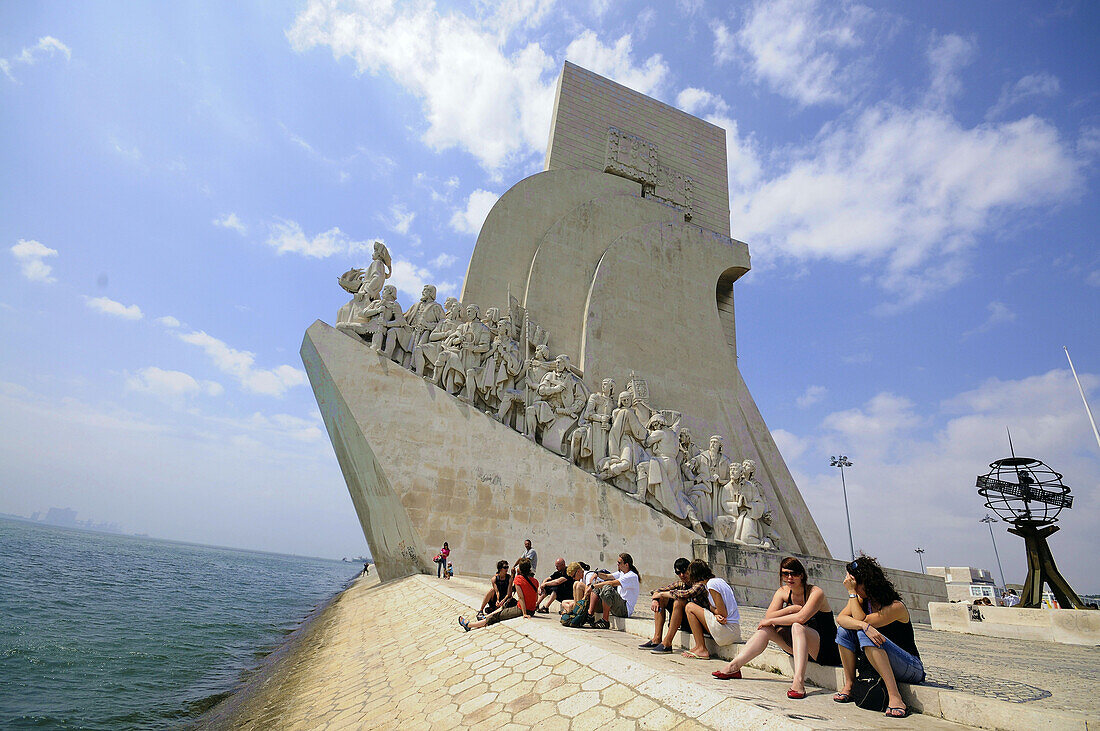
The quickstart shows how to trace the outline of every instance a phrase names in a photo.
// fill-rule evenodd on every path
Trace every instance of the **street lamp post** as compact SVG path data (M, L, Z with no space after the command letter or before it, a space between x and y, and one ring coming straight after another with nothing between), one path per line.
M925 573L925 569L923 563L923 554L926 550L922 548L918 547L915 549L915 553L917 553L920 560L921 572L923 574Z
M996 547L995 538L992 529L992 524L998 521L987 514L980 522L986 523L988 525L995 553L996 560L1002 581L1002 590L1007 589L1003 572L999 558L999 554Z
M830 466L839 467L841 472L842 480L842 486L849 537L851 560L855 560L850 517L846 492L846 486L843 468L853 466L846 456L842 455L838 457L834 456L831 457Z

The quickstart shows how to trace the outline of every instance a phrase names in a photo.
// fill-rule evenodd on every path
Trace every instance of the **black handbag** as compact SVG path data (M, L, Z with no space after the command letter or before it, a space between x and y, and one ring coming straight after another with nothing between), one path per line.
M860 708L881 713L886 711L888 700L888 693L884 681L878 675L874 677L857 678L853 684L851 696L856 705Z

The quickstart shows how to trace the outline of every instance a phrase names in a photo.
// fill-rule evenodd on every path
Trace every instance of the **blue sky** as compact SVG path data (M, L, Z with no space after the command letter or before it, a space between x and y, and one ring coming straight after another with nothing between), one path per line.
M1018 449L1063 471L1077 499L1051 544L1066 575L1080 590L1100 590L1089 561L1100 549L1096 526L1100 455L1061 347L1068 346L1092 403L1100 391L1100 265L1097 166L1100 149L1100 7L1087 3L952 4L784 2L568 3L526 0L490 3L10 3L0 7L0 249L0 432L0 511L25 514L57 505L155 536L323 556L358 555L366 548L297 354L303 331L316 317L331 322L346 296L335 283L341 271L368 262L370 241L384 238L397 260L394 279L407 306L425 281L457 294L481 222L498 195L542 166L556 77L565 58L727 128L733 236L749 243L754 269L736 289L741 369L835 556L848 553L840 482L827 457L844 451L855 465L847 474L856 545L896 566L915 569L918 544L928 565L996 566L973 477L1007 452L1006 425ZM1023 578L1023 546L998 526L998 545L1010 582Z

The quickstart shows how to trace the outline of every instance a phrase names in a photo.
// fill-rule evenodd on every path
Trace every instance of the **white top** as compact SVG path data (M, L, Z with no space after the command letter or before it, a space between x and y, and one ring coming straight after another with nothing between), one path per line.
M585 585L590 586L597 580L597 572L593 570L590 570L586 572L585 571L583 579Z
M738 606L732 589L726 581L718 577L714 577L707 581L706 585L708 590L708 600L712 612L715 607L712 596L710 594L710 590L716 591L722 598L726 608L726 620L723 624L739 624L740 622Z
M631 615L640 593L640 580L638 575L632 571L622 572L616 572L612 573L612 578L621 582L617 588L620 595L623 599L626 606L627 616Z

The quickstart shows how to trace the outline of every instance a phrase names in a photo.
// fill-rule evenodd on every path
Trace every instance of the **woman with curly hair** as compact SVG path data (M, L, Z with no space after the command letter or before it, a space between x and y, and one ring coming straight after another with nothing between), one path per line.
M852 701L851 691L855 678L858 653L862 650L870 663L882 678L888 692L887 717L904 718L910 713L899 693L897 682L914 683L924 682L925 672L916 647L910 616L898 593L875 559L862 554L848 565L844 585L848 591L848 603L836 619L839 626L836 639L845 673L845 684L833 697L834 702L843 703Z

